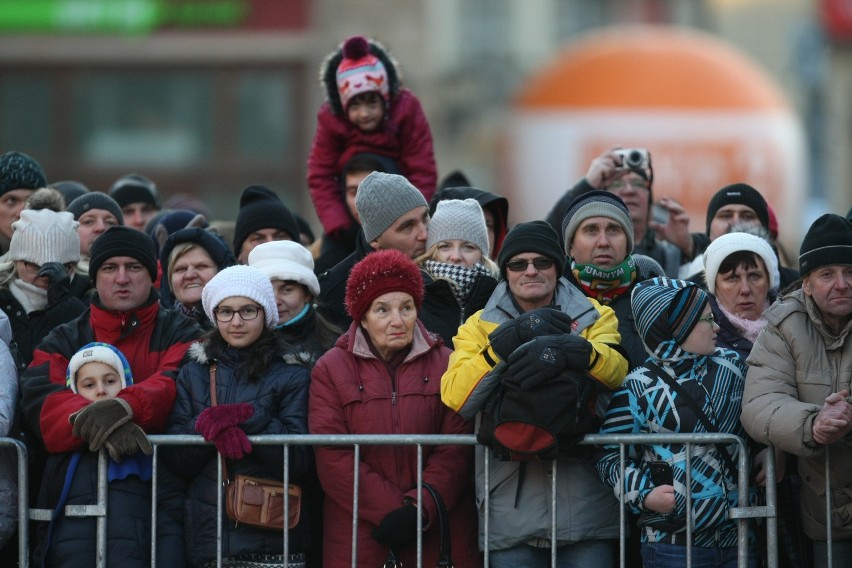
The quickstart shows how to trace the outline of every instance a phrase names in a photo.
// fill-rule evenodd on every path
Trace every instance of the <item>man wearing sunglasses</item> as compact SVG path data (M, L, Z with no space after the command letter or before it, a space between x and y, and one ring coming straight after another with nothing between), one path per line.
M86 445L92 452L108 444L123 455L131 455L139 451L137 426L149 434L162 431L173 405L176 390L174 380L191 343L200 336L200 329L194 321L175 311L160 308L153 282L157 273L154 243L145 233L125 226L113 226L95 240L91 248L90 270L96 289L90 308L76 319L54 329L34 352L33 361L21 378L22 402L26 426L33 439L41 439L49 452L75 451ZM110 343L126 355L134 375L134 385L125 388L113 399L91 402L66 387L66 370L70 359L81 347L94 341Z
M507 235L497 259L502 279L483 310L474 314L460 327L454 339L455 349L441 383L442 401L468 419L475 417L499 383L522 389L531 389L568 371L586 373L597 382L600 390L611 390L619 386L627 373L628 363L620 350L618 324L613 311L585 295L561 276L566 261L557 233L544 220L518 224ZM556 497L558 518L556 530L558 565L612 566L616 558L615 541L618 536L618 500L600 483L587 457L560 457L556 462L534 461L527 462L490 460L490 519L489 540L485 544L481 518L480 545L488 547L491 567L550 565L553 464L558 468ZM477 446L476 462L478 499L484 498L484 447Z

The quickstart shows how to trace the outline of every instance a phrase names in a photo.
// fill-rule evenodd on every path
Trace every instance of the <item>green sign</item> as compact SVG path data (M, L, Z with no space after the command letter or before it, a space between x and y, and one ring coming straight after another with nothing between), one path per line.
M230 27L241 24L249 12L249 0L187 0L183 1L155 0L0 0L0 31L19 33L47 32L72 33L125 33L138 34L147 33L162 27Z

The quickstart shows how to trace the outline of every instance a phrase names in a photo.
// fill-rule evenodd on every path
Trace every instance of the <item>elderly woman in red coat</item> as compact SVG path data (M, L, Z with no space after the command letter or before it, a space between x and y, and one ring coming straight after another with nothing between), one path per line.
M354 321L348 330L317 363L312 373L309 404L309 427L311 434L471 434L472 426L442 404L440 397L440 379L447 366L450 353L439 337L429 333L416 317L423 298L423 284L419 269L405 254L395 250L373 252L353 268L347 284L346 307ZM417 493L417 447L365 445L360 448L357 561L358 566L382 566L391 548L405 566L415 566L417 514L418 501L423 513L423 566L434 565L438 557L440 534L436 505L428 492ZM472 490L473 451L471 446L444 445L423 447L423 482L434 486L447 506L451 527L453 559L456 567L482 565L476 546L477 523ZM326 494L324 508L324 554L326 566L351 566L354 449L349 446L317 447L316 458L319 477Z

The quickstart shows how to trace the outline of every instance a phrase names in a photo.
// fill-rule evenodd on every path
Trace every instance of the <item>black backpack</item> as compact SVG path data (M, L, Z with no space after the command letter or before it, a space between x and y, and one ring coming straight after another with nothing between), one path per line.
M576 449L571 450L585 435L599 430L600 421L595 411L596 386L594 380L585 373L567 369L559 375L523 391L503 380L489 396L482 411L481 422L477 437L479 443L491 448L495 457L504 461L518 461L533 460L548 461L571 454L576 455Z

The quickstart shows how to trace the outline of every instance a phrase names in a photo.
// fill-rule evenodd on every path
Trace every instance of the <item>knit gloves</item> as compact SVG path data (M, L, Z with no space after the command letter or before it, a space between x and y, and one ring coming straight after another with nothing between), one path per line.
M130 421L123 424L114 430L105 441L104 445L113 461L120 463L124 456L134 455L140 450L146 455L151 455L153 452L153 448L144 431L134 422Z
M89 449L94 452L100 450L111 434L122 425L131 421L133 414L131 407L126 401L120 398L113 398L94 402L69 416L69 420L73 426L72 431L74 436L81 438L89 444Z
M502 324L489 334L490 345L495 354L503 361L507 361L509 357L517 348L539 336L571 333L572 329L573 318L557 309L550 307L545 307L532 310Z
M203 436L206 441L213 442L216 448L226 459L240 459L246 454L251 452L251 445L245 432L237 426L244 422L253 415L253 405L246 403L236 403L213 406L205 409L197 418L195 427L196 431Z

